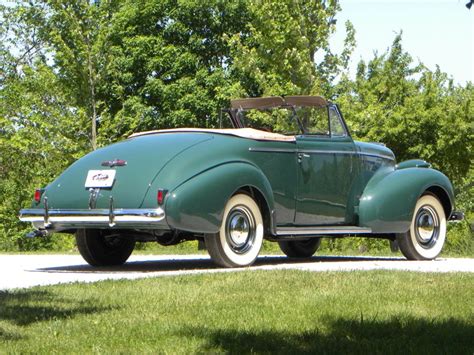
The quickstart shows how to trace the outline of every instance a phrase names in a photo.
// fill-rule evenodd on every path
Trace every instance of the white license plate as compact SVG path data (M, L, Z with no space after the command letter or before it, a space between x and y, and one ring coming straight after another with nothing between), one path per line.
M97 188L112 187L115 179L116 171L114 170L89 170L88 173L85 184L85 188Z

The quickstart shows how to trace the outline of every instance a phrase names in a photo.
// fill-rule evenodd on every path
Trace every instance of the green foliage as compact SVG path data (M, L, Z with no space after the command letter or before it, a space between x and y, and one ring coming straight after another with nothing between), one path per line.
M108 33L108 20L115 10L115 1L109 0L101 1L100 6L87 0L68 2L61 0L38 0L37 3L33 2L29 8L36 8L43 5L44 11L39 20L40 37L47 47L53 54L53 67L64 89L69 90L70 104L84 110L91 124L90 137L92 149L96 149L97 143L96 122L97 124L99 99L97 93L97 89L107 63L108 55L108 47L105 39Z
M240 76L242 89L251 96L305 94L329 95L334 78L347 66L350 55L355 44L354 37L354 29L350 23L346 24L347 36L344 50L341 55L332 54L329 45L330 36L335 30L334 18L339 9L338 1L299 1L284 0L280 1L251 1L248 6L250 18L246 26L246 31L229 36L234 60L233 70ZM316 57L321 58L318 62Z
M37 248L40 243L36 241L19 241L26 230L32 228L17 220L18 211L31 201L34 189L45 185L50 182L67 166L84 154L84 148L87 137L83 129L84 116L82 112L69 106L68 99L61 90L54 72L43 63L37 63L35 67L22 66L21 73L12 75L5 80L0 90L0 120L3 131L0 137L0 195L2 199L0 203L0 248L4 250Z
M413 67L411 56L402 50L401 35L397 35L389 52L375 57L367 63L360 62L355 82L344 79L339 86L340 94L337 99L355 136L360 139L383 142L392 149L399 161L415 158L425 159L433 164L434 168L441 169L457 184L465 177L472 162L474 151L474 133L473 129L474 107L474 86L468 83L465 88L453 85L452 81L438 69L433 73L421 64Z
M228 102L233 83L228 73L228 69L231 64L230 52L225 35L242 32L248 19L246 2L213 0L204 2L185 0L151 0L149 1L126 1L112 20L110 34L108 38L110 61L102 88L104 107L100 122L101 142L107 142L126 136L135 131L162 128L189 126L211 127L217 126L218 110Z
M451 225L448 226L448 237L446 241L446 245L444 249L444 254L458 255L462 255L472 257L474 254L474 234L472 229L472 225L467 220L462 222ZM470 220L472 221L471 216Z

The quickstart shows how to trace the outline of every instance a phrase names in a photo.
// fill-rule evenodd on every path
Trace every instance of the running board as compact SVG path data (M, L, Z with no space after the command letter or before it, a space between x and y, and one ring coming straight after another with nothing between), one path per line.
M372 232L371 228L365 228L353 226L344 226L338 227L330 226L324 227L283 227L277 228L276 233L277 236L286 236L291 235L295 236L308 235L308 236L313 235L351 234L369 234Z

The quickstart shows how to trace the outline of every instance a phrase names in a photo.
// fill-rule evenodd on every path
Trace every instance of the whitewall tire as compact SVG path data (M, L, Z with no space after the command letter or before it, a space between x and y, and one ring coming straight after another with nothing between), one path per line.
M442 205L438 198L431 194L427 194L420 197L416 204L409 231L405 233L397 235L397 240L402 253L408 260L433 260L439 255L444 245L446 237L446 216Z
M251 265L256 259L262 246L264 231L263 219L259 208L255 201L249 196L245 194L237 194L230 198L225 207L222 224L218 233L205 235L205 241L206 247L211 257L216 264L225 267L242 267Z

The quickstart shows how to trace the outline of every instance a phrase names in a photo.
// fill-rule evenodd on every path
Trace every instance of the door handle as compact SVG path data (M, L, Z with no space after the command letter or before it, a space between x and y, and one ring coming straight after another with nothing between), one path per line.
M304 157L305 158L309 158L310 156L309 154L303 153L298 153L298 162L301 163Z

